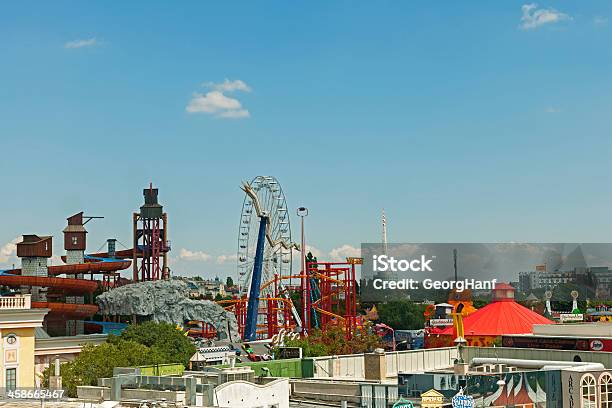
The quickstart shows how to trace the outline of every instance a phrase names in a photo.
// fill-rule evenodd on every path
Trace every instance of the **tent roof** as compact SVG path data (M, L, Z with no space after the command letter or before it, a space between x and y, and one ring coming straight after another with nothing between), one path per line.
M191 362L202 362L206 361L206 360L203 355L199 352L196 352L190 359Z
M465 336L479 335L498 336L505 334L524 334L533 333L533 324L552 324L553 322L539 314L513 301L504 300L491 303L471 314L463 319ZM442 331L441 335L453 335L453 327L448 327Z

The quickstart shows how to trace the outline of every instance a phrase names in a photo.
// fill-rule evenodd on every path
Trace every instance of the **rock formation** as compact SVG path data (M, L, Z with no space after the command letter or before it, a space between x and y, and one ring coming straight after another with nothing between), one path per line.
M100 313L106 315L138 316L147 317L153 321L181 324L189 320L203 321L211 324L216 328L220 340L239 341L238 327L235 315L214 302L206 300L193 300L188 297L189 290L185 282L178 280L161 280L155 281L141 282L125 285L106 292L97 297L97 302L100 308Z

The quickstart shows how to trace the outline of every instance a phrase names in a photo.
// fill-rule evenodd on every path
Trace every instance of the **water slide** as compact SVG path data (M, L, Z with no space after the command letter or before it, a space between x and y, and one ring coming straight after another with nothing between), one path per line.
M134 250L132 247L131 249L119 250L114 253L114 258L119 259L133 259ZM86 258L95 259L97 258L104 259L108 259L108 252L103 252L99 253L89 254ZM141 244L138 247L137 255L141 255L143 250ZM88 262L87 259L84 261Z
M97 281L78 279L52 277L32 276L23 276L15 274L5 273L0 274L0 285L12 287L31 286L36 286L53 288L57 288L69 294L75 294L92 293L97 289L98 285Z
M92 294L98 287L99 282L94 280L56 277L59 275L98 274L110 273L125 269L131 265L131 261L87 256L86 262L81 264L71 264L52 266L47 266L48 276L23 276L20 269L0 271L0 285L18 288L22 286L36 286L57 289L63 293L74 295ZM78 319L93 316L98 310L97 305L87 304L73 304L57 302L32 302L32 308L48 308L51 312L65 315Z
M53 276L64 274L68 275L85 274L90 273L95 274L111 272L126 269L131 265L131 261L127 260L108 259L98 258L104 260L96 261L92 261L89 256L85 263L79 264L70 264L54 266L47 266L48 275ZM21 269L13 269L15 270L2 271L7 274L21 275Z

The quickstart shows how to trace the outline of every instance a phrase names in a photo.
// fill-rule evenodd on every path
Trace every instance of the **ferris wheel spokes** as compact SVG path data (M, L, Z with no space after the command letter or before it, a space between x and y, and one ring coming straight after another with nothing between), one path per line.
M292 250L299 248L291 239L291 231L285 196L279 182L272 176L257 176L249 183L243 182L241 188L245 193L239 229L237 262L239 283L243 296L248 290L254 265L255 250L260 217L265 216L267 220L265 237L266 241L266 248L263 261L263 282L273 280L275 275L282 276L291 274L292 262Z

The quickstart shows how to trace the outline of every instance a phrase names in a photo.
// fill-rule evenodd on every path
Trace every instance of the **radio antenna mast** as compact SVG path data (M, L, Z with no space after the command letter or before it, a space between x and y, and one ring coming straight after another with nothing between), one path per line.
M382 244L383 254L387 256L387 249L388 251L387 242L387 222L384 210L384 207L382 210Z
M453 249L453 261L454 273L454 277L455 283L458 279L457 266L457 248Z

